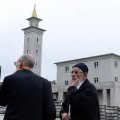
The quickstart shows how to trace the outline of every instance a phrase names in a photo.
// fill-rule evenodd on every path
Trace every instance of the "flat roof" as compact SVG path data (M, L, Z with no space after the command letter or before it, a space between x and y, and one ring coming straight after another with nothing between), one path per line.
M53 63L56 64L64 63L68 62L81 61L88 61L90 59L95 59L96 57L99 58L104 58L102 57L106 58L111 57L115 57L119 59L120 59L120 56L116 54L112 53L108 53L110 54L105 54L99 55L88 57L77 59L65 61Z

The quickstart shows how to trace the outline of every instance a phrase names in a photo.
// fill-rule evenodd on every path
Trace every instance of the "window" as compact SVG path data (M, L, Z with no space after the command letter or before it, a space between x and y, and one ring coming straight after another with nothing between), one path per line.
M95 78L94 79L94 83L98 83L98 77L97 77Z
M38 37L37 39L37 44L38 42Z
M35 62L35 67L38 67L38 61Z
M115 77L115 81L118 81L118 77Z
M27 52L28 55L29 51L28 48L26 52Z
M97 62L94 62L94 68L98 68L99 66L98 60Z
M36 50L36 54L38 54L38 50Z
M65 85L68 85L68 81L69 80L65 81Z
M69 72L69 66L65 66L65 72Z
M116 61L114 61L114 67L117 67L118 66L118 62Z
M29 37L27 40L29 44Z

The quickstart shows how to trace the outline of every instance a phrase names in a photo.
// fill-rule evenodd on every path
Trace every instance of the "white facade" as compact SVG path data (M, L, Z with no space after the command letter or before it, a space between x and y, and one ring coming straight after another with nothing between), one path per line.
M54 98L56 101L63 101L65 93L66 93L68 86L69 88L69 83L71 78L71 74L72 66L80 62L84 62L88 67L89 69L88 76L88 80L95 85L96 88L98 92L99 101L100 105L116 106L120 106L120 56L119 56L115 54L104 54L106 55L102 55L85 58L73 60L56 63L55 63L57 66L57 84L53 85L55 84L52 85L53 90Z
M39 75L41 75L41 68L42 52L42 40L43 34L45 30L44 30L40 28L39 27L39 21L41 21L41 19L37 18L35 7L32 15L32 17L27 19L29 22L29 27L22 29L24 32L24 54L32 54L35 59L35 65L33 69L33 73L34 72Z

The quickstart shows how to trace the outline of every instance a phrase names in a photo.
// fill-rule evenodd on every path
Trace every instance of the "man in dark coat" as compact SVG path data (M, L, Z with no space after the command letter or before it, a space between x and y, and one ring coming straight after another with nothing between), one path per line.
M15 73L4 78L4 80L2 84L2 87L0 91L0 106L7 106L6 112L5 113L4 120L55 120L56 114L55 105L53 99L51 87L51 83L47 80L33 73L32 70L33 67L35 62L33 57L31 56L33 55L25 54L27 55L23 55L17 60L16 65L16 71Z
M98 99L97 93L96 89L93 84L91 84L87 78L88 68L84 63L80 63L73 66L72 69L71 75L72 79L70 83L70 88L69 86L68 91L65 100L62 105L61 112L60 111L61 119L64 120L100 120L99 104Z

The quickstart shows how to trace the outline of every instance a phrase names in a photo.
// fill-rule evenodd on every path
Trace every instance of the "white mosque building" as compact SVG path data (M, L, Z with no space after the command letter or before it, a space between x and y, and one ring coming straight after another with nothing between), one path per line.
M43 20L41 18L40 20L37 16L37 13L34 5L34 9L31 17L27 19L29 22L29 27L22 29L24 32L24 54L32 54L34 56L35 60L35 65L33 71L34 72L39 75L41 75L41 68L42 52L42 40L43 34L45 30L40 28L39 27L39 22Z
M101 55L83 58L55 63L57 67L57 75L56 82L54 81L50 82L52 83L52 87L53 97L55 101L62 102L69 86L69 83L71 78L70 73L72 69L72 66L80 62L84 62L88 67L89 69L88 78L90 81L90 82L94 84L96 88L98 93L99 101L100 105L115 106L119 106L120 108L120 56L112 53L108 54ZM42 20L37 17L37 15L35 6L31 17L27 19L29 22L29 27L22 29L24 32L24 54L32 54L34 57L36 62L33 71L34 72L39 75L41 75L41 70L42 50L42 41L43 33L46 31L43 29L39 28L39 22L42 21ZM0 120L3 120L4 114L0 114Z
M99 99L100 105L115 106L120 106L120 56L112 53L110 54L109 54L94 56L83 58L55 63L57 67L57 73L56 84L54 80L52 83L52 87L53 95L55 101L63 101L65 95L69 86L69 83L71 78L70 73L73 65L80 62L84 62L88 67L89 69L88 78L90 81L90 82L94 84L98 92ZM29 27L22 29L24 32L24 54L32 54L35 58L35 62L36 60L35 66L33 70L36 74L41 75L41 70L42 50L42 42L43 34L45 30L40 28L39 27L39 22L42 20L38 18L37 15L35 6L31 17L27 19L29 22Z
M57 101L63 101L65 95L69 86L69 83L71 79L70 73L72 69L72 66L80 62L84 62L88 67L89 68L88 77L89 81L94 84L96 88L98 93L99 101L100 105L115 106L120 106L120 56L112 53L110 54L101 55L89 57L78 59L66 61L55 63L57 67L57 81L56 85L53 81L52 87L54 100Z

